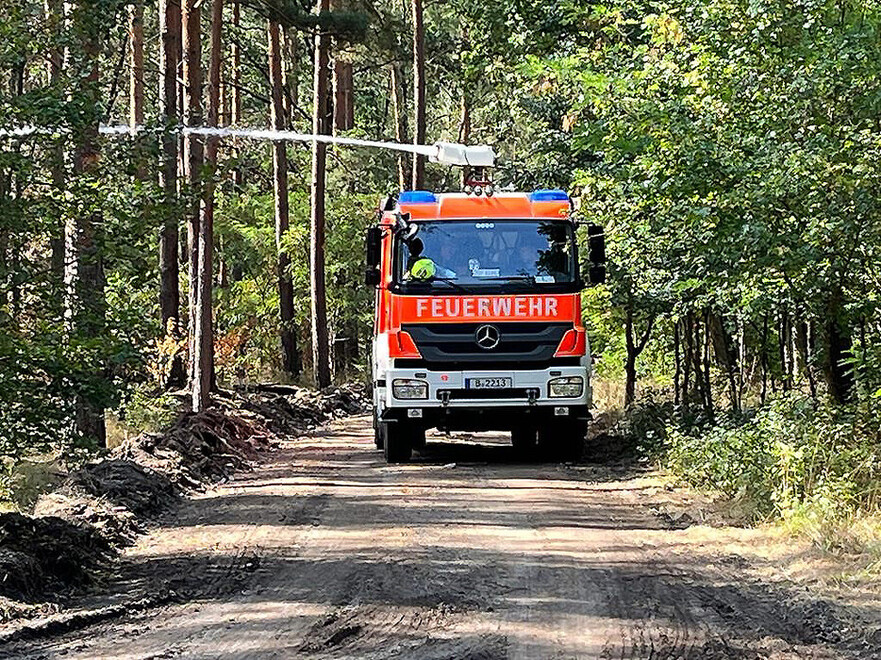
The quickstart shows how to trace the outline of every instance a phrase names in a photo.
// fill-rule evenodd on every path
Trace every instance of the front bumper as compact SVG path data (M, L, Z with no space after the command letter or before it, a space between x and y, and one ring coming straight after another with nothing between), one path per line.
M384 410L405 409L460 409L557 407L590 408L591 394L588 368L584 366L569 366L536 370L496 371L446 371L392 368L387 371L384 386L380 391ZM549 396L548 383L552 378L579 376L584 379L584 388L580 397L565 398ZM395 399L392 383L397 379L410 379L423 381L428 384L427 399ZM512 387L501 390L484 389L480 390L466 390L466 378L511 378Z

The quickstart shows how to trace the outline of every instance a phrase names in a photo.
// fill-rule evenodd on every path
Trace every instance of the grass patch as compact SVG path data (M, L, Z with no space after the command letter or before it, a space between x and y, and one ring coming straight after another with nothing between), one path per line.
M831 553L858 559L858 565L881 569L881 400L873 399L848 406L837 406L798 395L780 397L761 408L740 414L719 414L712 424L703 419L684 419L670 402L648 396L631 409L611 431L629 437L641 457L651 459L692 485L719 492L751 522L777 521L789 531L810 538L815 545Z

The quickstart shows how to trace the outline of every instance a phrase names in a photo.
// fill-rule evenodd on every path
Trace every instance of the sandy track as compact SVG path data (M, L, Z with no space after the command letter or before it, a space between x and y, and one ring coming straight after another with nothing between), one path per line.
M231 658L264 657L364 658L881 658L881 634L872 625L878 611L845 607L759 578L752 561L711 538L716 531L674 523L683 494L665 490L653 476L618 467L516 464L502 437L481 446L432 442L411 466L386 466L373 446L368 418L355 418L335 423L313 437L290 441L250 472L179 507L129 551L106 592L82 604L86 608L155 596L160 605L55 637L0 648L0 656L46 658Z

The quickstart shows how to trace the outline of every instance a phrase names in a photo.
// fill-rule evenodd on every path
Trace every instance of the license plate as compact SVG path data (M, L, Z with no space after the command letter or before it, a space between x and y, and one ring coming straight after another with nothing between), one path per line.
M474 378L466 379L466 389L503 389L512 387L512 378L508 377L486 377L482 378Z

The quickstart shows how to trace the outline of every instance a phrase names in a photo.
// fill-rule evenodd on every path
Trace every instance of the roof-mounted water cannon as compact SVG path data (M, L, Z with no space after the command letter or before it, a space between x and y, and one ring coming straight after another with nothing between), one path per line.
M485 167L475 167L466 174L466 181L462 191L469 195L480 196L485 193L487 197L491 197L496 191L495 187Z

